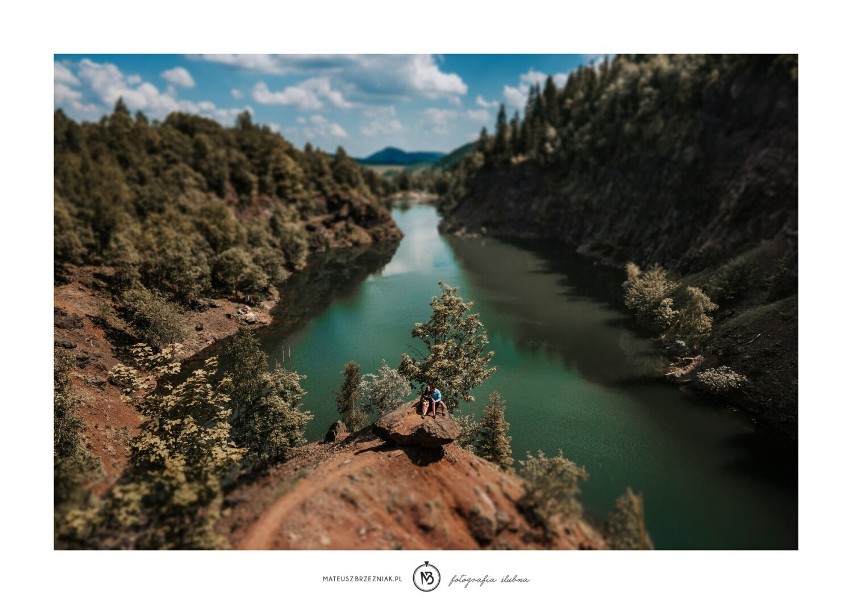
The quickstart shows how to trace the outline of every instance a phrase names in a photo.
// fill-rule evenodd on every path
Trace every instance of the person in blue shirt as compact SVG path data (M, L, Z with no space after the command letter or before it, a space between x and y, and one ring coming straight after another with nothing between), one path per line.
M436 417L436 411L441 408L441 415L446 415L447 408L442 399L441 391L431 384L426 386L425 390L421 396L421 407L420 414L423 418L428 415L432 417Z
M431 393L431 397L433 408L432 417L435 417L436 412L441 408L440 415L445 416L447 412L447 408L445 404L442 399L441 391L433 385L430 387Z

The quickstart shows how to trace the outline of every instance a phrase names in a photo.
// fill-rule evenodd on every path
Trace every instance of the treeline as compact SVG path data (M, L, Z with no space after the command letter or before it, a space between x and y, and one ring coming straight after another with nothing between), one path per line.
M510 117L501 106L493 133L483 130L474 151L456 165L441 204L448 229L488 227L509 235L532 236L584 246L609 260L664 264L685 272L725 261L763 239L771 238L794 221L797 196L797 151L798 59L796 55L624 55L572 71L562 87L549 77L544 84L531 87L525 110ZM535 212L526 211L535 202Z
M269 286L304 266L308 250L394 237L391 218L372 198L385 185L378 176L354 162L341 147L333 157L307 146L302 152L267 127L254 124L248 111L239 116L234 127L227 128L207 118L174 112L161 122L151 122L139 111L133 117L120 98L112 114L95 123L76 123L59 110L54 113L54 255L57 278L61 278L68 265L85 264L114 268L112 283L115 295L122 296L131 316L141 317L169 304L190 305L213 292L253 300L264 298Z

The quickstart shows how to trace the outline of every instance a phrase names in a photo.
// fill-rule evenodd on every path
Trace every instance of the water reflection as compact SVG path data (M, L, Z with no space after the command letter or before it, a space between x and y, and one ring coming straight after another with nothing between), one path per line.
M626 318L623 312L615 306L619 287L616 273L568 253L557 256L554 247L524 246L492 239L466 239L451 237L446 240L459 263L485 303L507 319L494 321L496 328L507 330L517 346L526 353L560 359L567 369L579 371L584 378L605 385L657 376L663 361L648 338L641 338L623 328ZM554 303L561 298L567 303Z

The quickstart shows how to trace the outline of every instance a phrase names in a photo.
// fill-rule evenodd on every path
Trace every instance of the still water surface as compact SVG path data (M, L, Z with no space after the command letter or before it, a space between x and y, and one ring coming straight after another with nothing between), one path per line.
M440 294L439 279L459 288L460 296L474 301L490 339L498 371L474 393L478 400L462 410L480 415L490 391L499 390L506 401L515 459L540 449L549 455L559 450L590 472L581 497L587 511L603 519L627 485L644 493L648 527L658 548L797 548L796 451L762 441L736 413L700 401L655 377L662 361L648 338L636 333L619 300L621 274L553 249L525 247L488 238L466 239L438 235L438 215L430 205L394 210L394 218L406 235L401 244L331 253L285 285L276 325L259 333L264 347L272 357L306 376L304 405L316 416L308 428L308 440L320 439L337 416L333 394L342 381L341 369L348 360L359 362L363 373L375 372L383 358L395 368L402 353L419 344L410 337L414 322L429 320L431 296Z

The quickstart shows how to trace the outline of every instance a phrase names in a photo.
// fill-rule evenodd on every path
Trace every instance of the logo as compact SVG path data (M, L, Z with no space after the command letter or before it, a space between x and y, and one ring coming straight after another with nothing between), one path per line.
M440 583L440 573L437 568L427 561L415 569L413 577L414 584L420 591L429 592L437 588Z

